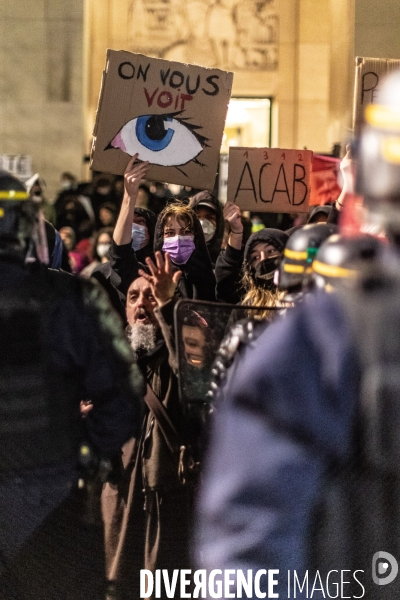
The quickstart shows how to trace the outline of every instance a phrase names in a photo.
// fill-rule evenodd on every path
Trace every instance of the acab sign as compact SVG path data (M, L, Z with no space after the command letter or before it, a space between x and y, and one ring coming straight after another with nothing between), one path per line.
M230 148L229 159L228 192L228 200L237 203L242 209L257 212L278 212L291 213L308 212L310 191L310 177L313 153L307 150L296 150L261 148Z

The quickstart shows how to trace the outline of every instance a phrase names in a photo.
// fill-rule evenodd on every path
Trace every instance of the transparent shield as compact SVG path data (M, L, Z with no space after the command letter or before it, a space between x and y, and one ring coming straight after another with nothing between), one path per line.
M214 364L219 348L233 326L251 320L259 322L268 322L279 314L279 308L261 308L237 305L197 301L184 299L179 301L175 308L175 335L179 368L178 376L180 400L188 416L193 412L206 419L208 414L212 409L212 398L209 392L212 385Z

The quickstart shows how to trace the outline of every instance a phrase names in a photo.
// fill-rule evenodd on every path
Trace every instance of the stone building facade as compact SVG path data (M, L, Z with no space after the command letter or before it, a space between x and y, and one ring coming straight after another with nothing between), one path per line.
M228 69L235 71L233 97L272 98L271 145L289 148L307 148L320 152L329 152L335 142L344 142L351 126L355 55L400 58L400 3L396 0L71 0L0 0L0 154L24 154L32 157L34 172L39 172L47 180L49 196L55 195L61 171L72 171L79 179L90 176L83 158L89 151L106 48L122 49Z

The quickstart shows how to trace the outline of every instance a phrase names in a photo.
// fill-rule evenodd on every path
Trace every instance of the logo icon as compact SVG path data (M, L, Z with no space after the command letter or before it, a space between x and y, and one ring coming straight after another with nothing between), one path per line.
M398 563L394 556L387 552L381 551L375 553L372 560L372 578L374 583L378 585L387 585L393 582L398 574Z

